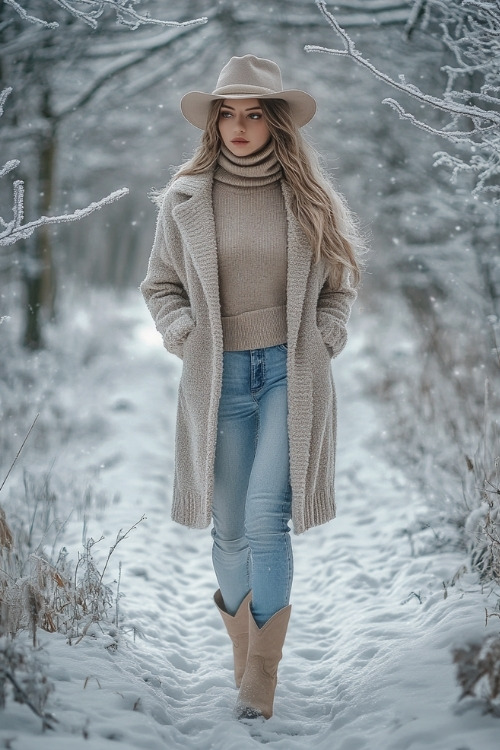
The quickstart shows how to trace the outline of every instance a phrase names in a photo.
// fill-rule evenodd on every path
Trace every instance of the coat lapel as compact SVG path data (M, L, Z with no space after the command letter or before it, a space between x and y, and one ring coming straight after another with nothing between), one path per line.
M289 348L294 348L296 344L301 321L307 283L312 260L312 254L308 247L308 242L302 229L292 210L292 192L290 187L283 179L281 183L286 208L288 232L287 245L288 258L287 273L287 322L288 344Z
M306 236L292 210L292 191L288 184L282 181L282 187L287 215L288 237L287 296L288 380L288 403L289 409L288 422L291 484L294 497L304 498L306 493L307 472L310 458L311 436L314 406L312 395L311 364L304 356L301 343L298 339L300 327L302 321L306 290L311 268L312 256Z
M208 308L212 331L215 338L220 338L222 349L222 328L220 308L218 265L215 223L213 212L212 193L213 171L199 175L180 178L176 189L187 196L186 200L176 206L173 211L173 215L179 227L200 280Z

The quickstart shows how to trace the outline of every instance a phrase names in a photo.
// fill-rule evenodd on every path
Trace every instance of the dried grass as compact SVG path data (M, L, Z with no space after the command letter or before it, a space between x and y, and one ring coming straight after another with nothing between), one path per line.
M0 708L4 705L9 689L14 700L24 703L42 720L44 727L52 728L55 721L44 709L51 687L36 657L39 652L37 635L39 630L64 633L69 645L78 643L91 632L94 625L113 625L113 648L117 649L120 630L119 591L121 572L120 565L118 580L111 585L105 581L111 558L117 547L142 520L144 516L126 532L119 531L100 570L93 557L95 547L104 539L86 540L75 562L71 561L65 548L52 556L46 552L46 548L53 550L64 526L58 519L58 494L52 489L50 477L46 476L38 480L25 474L23 503L16 503L17 512L23 506L30 511L28 516L19 511L8 520L4 509L0 506ZM30 633L32 650L28 651L22 640L15 637L22 632ZM85 512L93 500L88 487L83 495Z
M68 558L67 552L63 547L55 560L49 559L38 544L32 553L33 539L33 528L26 534L13 535L8 526L3 509L4 527L9 530L9 545L4 545L0 550L0 604L2 615L0 625L0 633L14 637L20 630L28 630L32 636L33 646L37 643L36 634L38 629L66 634L70 643L87 633L92 623L107 622L119 628L118 581L112 586L106 582L106 575L111 558L117 547L140 522L144 521L144 516L126 532L119 531L101 570L96 565L93 554L95 548L103 539L86 541L74 565ZM52 525L52 512L43 514L46 524Z

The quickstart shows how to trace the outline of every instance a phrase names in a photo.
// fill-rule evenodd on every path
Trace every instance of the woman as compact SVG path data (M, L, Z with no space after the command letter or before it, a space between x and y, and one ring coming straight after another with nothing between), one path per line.
M355 250L359 239L350 213L320 171L314 155L298 130L313 117L317 105L309 93L283 89L279 67L271 61L247 55L232 58L222 71L213 93L191 92L182 97L181 110L188 121L204 131L199 148L160 195L156 236L142 292L167 349L184 360L178 396L172 519L197 529L213 523L213 563L219 586L214 598L233 644L235 681L239 691L236 709L238 717L272 716L277 671L291 611L289 602L293 571L289 521L297 534L335 517L334 478L336 419L335 394L330 362L346 345L346 327L360 274Z

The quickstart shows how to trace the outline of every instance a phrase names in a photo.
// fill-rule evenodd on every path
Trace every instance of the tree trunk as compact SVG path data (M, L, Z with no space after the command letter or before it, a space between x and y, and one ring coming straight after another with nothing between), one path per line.
M51 226L41 226L34 235L26 248L24 278L26 307L23 345L31 350L43 347L42 325L40 315L43 308L52 319L55 313L56 288L52 252ZM35 216L49 215L52 209L52 200L54 191L57 124L51 114L48 91L44 93L42 105L42 113L47 123L47 132L40 140L38 146L38 170L33 182L35 195L31 203L35 208Z
M24 274L24 281L26 298L24 338L23 343L25 347L34 350L40 349L43 345L43 342L40 319L40 303L42 283L42 275L39 273L31 275L29 272Z
M41 277L40 302L51 318L54 316L56 295L52 248L52 226L42 225L36 233L37 256L40 260ZM47 215L51 214L54 189L56 145L56 127L52 125L50 132L43 141L40 154L38 184L39 194L37 215Z

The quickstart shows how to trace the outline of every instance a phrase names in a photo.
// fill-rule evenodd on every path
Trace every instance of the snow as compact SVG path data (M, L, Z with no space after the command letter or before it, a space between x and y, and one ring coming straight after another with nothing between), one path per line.
M95 750L148 748L247 750L263 743L272 748L331 750L491 750L498 746L499 719L484 714L479 700L461 701L450 650L499 627L493 620L485 627L486 595L470 572L454 576L467 561L459 550L438 551L407 532L426 509L426 500L401 469L384 458L384 412L366 386L367 373L378 364L363 326L363 315L354 315L348 347L333 365L339 400L338 518L293 539L295 562L291 620L279 674L273 718L239 723L231 714L236 694L232 678L230 643L211 598L217 585L210 561L210 530L189 530L170 521L168 502L172 484L176 394L182 363L164 350L137 292L115 299L115 307L96 297L66 325L63 335L86 346L93 335L98 340L86 364L60 392L60 410L74 413L74 424L57 446L53 435L46 454L29 447L8 481L13 486L22 480L23 466L45 465L74 478L89 476L101 499L86 510L86 536L103 537L95 557L104 560L120 529L125 531L146 516L119 546L110 561L111 576L116 578L121 561L121 633L101 623L79 642L69 646L62 634L38 631L54 690L46 708L59 720L54 731L41 732L41 722L24 706L9 700L0 717L0 746L21 750ZM72 515L61 540L74 558L81 547L82 516Z

